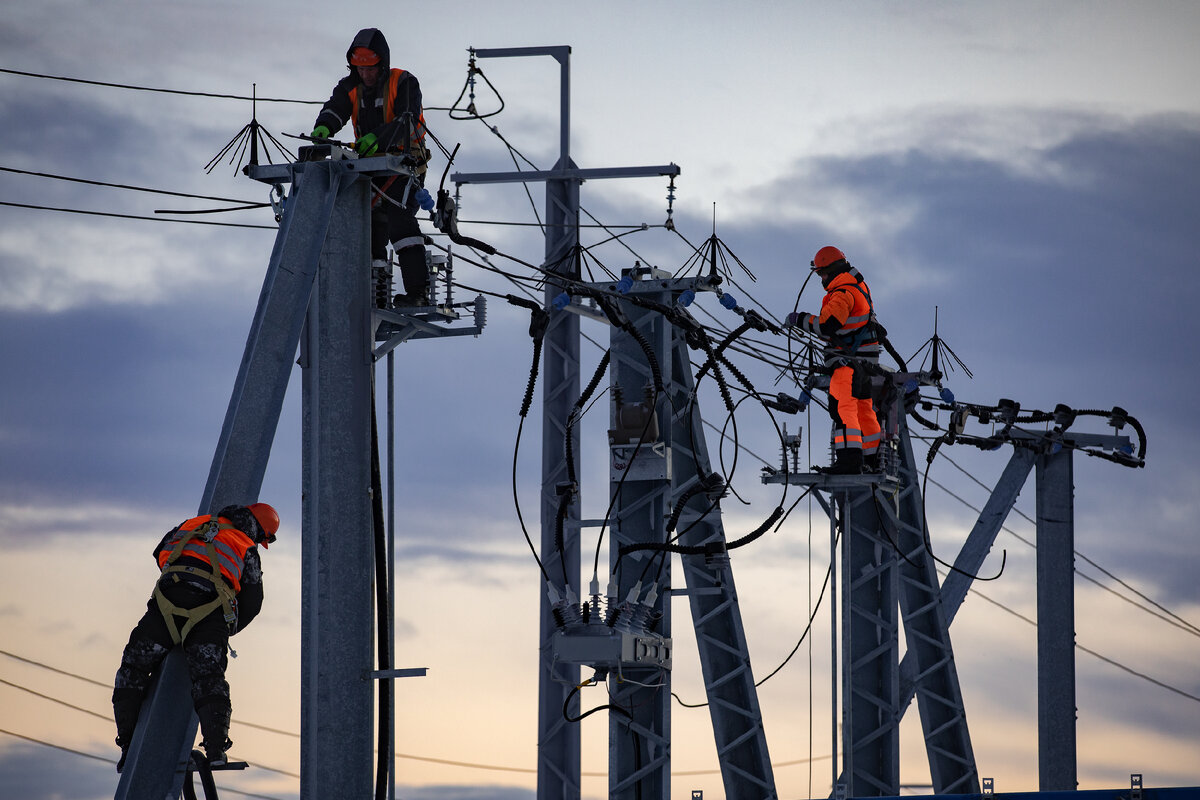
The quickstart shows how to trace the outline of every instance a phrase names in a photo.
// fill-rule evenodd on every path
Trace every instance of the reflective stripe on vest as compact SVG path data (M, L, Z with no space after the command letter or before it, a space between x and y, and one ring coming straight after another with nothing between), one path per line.
M852 268L844 274L849 280L837 282L842 276L838 276L828 289L829 292L847 290L856 298L852 309L861 312L847 317L845 321L829 340L830 345L826 350L826 365L836 362L839 355L849 354L861 356L871 360L877 359L882 348L875 337L875 330L867 327L873 317L873 302L868 288L857 270ZM861 306L865 303L866 308L864 312Z
M384 98L384 114L383 123L386 124L394 120L395 116L394 102L397 88L401 79L405 73L403 69L393 68L390 72ZM359 107L360 103L359 88L357 86L348 93L352 103L351 119L356 138L362 136L364 132L359 131ZM410 139L410 143L414 148L423 146L426 128L425 120L422 110L418 119L416 129Z
M212 540L220 572L235 592L240 590L240 579L244 566L245 552L254 545L250 537L223 518L217 518L220 523L220 528ZM183 547L180 554L195 558L206 563L211 563L204 540L196 531L213 519L210 514L186 520L158 553L159 568L167 567L171 553L185 537L189 539Z

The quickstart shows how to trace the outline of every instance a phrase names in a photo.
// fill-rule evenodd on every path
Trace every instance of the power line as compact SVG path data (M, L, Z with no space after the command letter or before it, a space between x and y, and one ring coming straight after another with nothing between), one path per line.
M78 178L48 173L25 170L4 166L0 166L0 171L91 185L167 195L192 199L202 199L218 201L249 204L251 201L229 198L194 194L114 183ZM257 203L254 205L263 206L270 205L267 203Z
M485 764L423 756L399 752L393 752L394 758L437 764L484 770L530 773L536 773L536 768L524 768ZM39 668L105 688L111 688L110 684L99 681L0 649L0 654ZM68 707L109 721L108 717L0 679L0 683L25 691ZM233 724L254 728L295 738L300 738L300 734L234 719ZM292 773L255 764L256 766L293 777L300 777ZM90 757L108 761L115 764L112 760L81 753ZM585 773L585 775L598 776L608 773ZM0 734L8 732L0 730Z
M36 691L0 678L0 684L26 692L40 698L62 705L66 707L89 715L98 718L107 722L111 721L110 715L102 714L90 710L67 702L60 699Z
M55 207L18 203L7 201L0 201L0 205L36 210L40 210L87 215L162 222L194 224L229 227L277 230L278 226L219 222L201 220L179 219L138 215L123 214L112 212L101 212L78 209Z
M1077 567L1072 568L1076 575L1144 612L1164 622L1200 638L1200 628L1176 614L1116 576L1076 549L1074 554L1139 597L1162 611L1162 614L1144 606L1103 584L1096 579L1080 571ZM976 513L981 513L981 510L933 478L928 478L929 482ZM984 489L990 489L973 475L952 459L942 453L943 458L947 460L961 472ZM1001 529L1036 551L1036 544L1002 524ZM1036 521L1014 506L1013 511L1030 523L1036 525Z
M113 759L84 752L4 729L0 727L0 734L5 734L26 741L84 757L104 762L115 766L117 762ZM242 791L224 786L221 791L261 800L281 800L272 796Z
M1095 657L1132 675L1143 679L1155 685L1194 701L1200 702L1200 696L1194 695L1158 680L1107 657L1082 645L1075 643L1075 648ZM1007 606L971 588L971 593L977 596L1036 628L1038 626L1037 622Z
M324 101L315 101L249 96L149 87L127 84L122 84L62 76L56 76L52 75L0 68L0 72L14 75L108 87L150 92L224 99L247 100L259 102L267 102L318 105L322 105Z

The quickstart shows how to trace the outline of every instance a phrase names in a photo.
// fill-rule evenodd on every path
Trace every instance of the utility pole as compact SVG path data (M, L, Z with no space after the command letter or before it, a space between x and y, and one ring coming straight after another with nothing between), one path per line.
M232 503L251 503L257 500L299 345L303 375L302 598L301 797L305 800L339 796L367 797L371 795L374 680L418 674L419 670L372 671L372 596L370 580L374 557L371 489L373 342L379 315L398 316L373 309L370 262L369 182L375 174L409 174L397 156L356 159L327 145L322 152L332 159L245 168L251 178L273 184L292 183L199 510L204 515ZM116 800L179 797L197 724L190 697L185 660L177 647L170 655L144 706L116 793Z
M840 553L842 590L832 592L842 611L833 610L833 630L842 632L840 658L834 638L833 672L843 677L833 694L843 702L840 747L836 718L834 724L834 784L851 797L898 795L899 724L914 695L918 701L934 793L976 794L979 783L948 630L1030 472L1035 471L1037 499L1038 732L1040 791L1074 791L1076 787L1076 733L1073 582L1074 522L1072 457L1075 448L1132 453L1129 437L1056 431L1035 433L1009 426L1004 430L1014 452L953 564L952 572L940 584L929 548L915 464L905 418L900 416L894 433L895 461L889 475L835 476L794 472L786 475L787 482L812 486L831 521L831 553ZM908 649L897 663L897 603ZM960 436L964 440L994 450L1001 440ZM924 374L897 373L891 379L897 387ZM783 482L785 475L775 471L762 479L768 483ZM1136 467L1138 460L1130 457L1117 462Z
M559 557L555 536L558 507L557 486L567 480L568 472L563 445L571 409L580 392L579 318L572 314L554 314L546 331L543 361L543 420L540 557L549 575L567 574L568 589L580 597L579 502L572 503L564 524L564 558ZM677 165L604 169L579 169L570 156L570 46L474 49L477 58L551 56L560 65L560 149L558 161L550 171L487 173L457 173L450 176L456 184L523 183L543 181L546 185L545 267L550 273L578 280L577 260L580 184L589 179L679 175ZM572 688L579 683L578 667L559 667L558 681L552 678L550 637L555 629L550 602L543 591L540 608L540 648L538 734L538 800L571 800L580 796L581 745L578 725L565 722L562 711ZM546 308L563 288L550 277L546 282L544 301ZM572 453L579 459L578 434L574 433Z

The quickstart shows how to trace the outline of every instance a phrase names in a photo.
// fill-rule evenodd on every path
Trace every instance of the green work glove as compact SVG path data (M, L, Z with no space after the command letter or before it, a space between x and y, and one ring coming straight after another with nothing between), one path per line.
M370 156L377 152L378 148L377 136L373 133L367 133L355 141L355 149L361 156Z
M328 139L332 133L325 125L317 125L310 134L310 138L317 139Z

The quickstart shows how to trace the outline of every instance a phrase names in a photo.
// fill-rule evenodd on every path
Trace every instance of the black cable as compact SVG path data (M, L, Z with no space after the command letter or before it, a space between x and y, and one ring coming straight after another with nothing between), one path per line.
M565 700L562 709L562 714L565 720L569 722L578 722L594 713L603 710L612 710L632 720L632 714L627 710L615 704L604 704L591 709L575 717L571 716L568 709L571 700L584 686L591 685L594 681L589 680L574 687Z
M0 165L0 171L64 181L111 188L116 188L193 199L203 199L224 202L250 204L255 206L270 205L253 203L251 201L215 196L202 195L107 182L71 177L49 173L25 170Z
M755 688L760 687L782 670L790 661L806 639L811 631L812 626L820 609L832 575L833 565L832 560L822 585L818 600L798 641L789 653L777 667L761 679L755 682ZM676 693L672 692L672 697L682 706L688 708L700 708L708 706L708 702L693 704L683 701Z
M0 68L0 73L4 73L22 76L108 87L160 93L205 97L222 99L249 100L259 102L271 102L316 105L323 105L324 101L309 101L279 98L270 98L192 91L148 87L126 84L122 84L44 74Z
M375 410L374 386L372 386L371 411L371 463L372 507L376 600L378 669L382 671L390 668L390 650L387 633L390 628L387 610L388 606L389 566L387 562L385 528L377 420ZM378 708L377 759L375 794L376 800L383 800L387 795L390 760L388 758L390 732L388 728L392 678L385 678L378 681ZM389 475L389 480L393 480L395 476Z
M187 220L124 214L109 212L101 212L18 203L6 201L0 201L0 205L37 210L42 210L96 216L154 221L159 222L168 222L230 227L278 230L278 225L263 225L217 222L202 220Z

